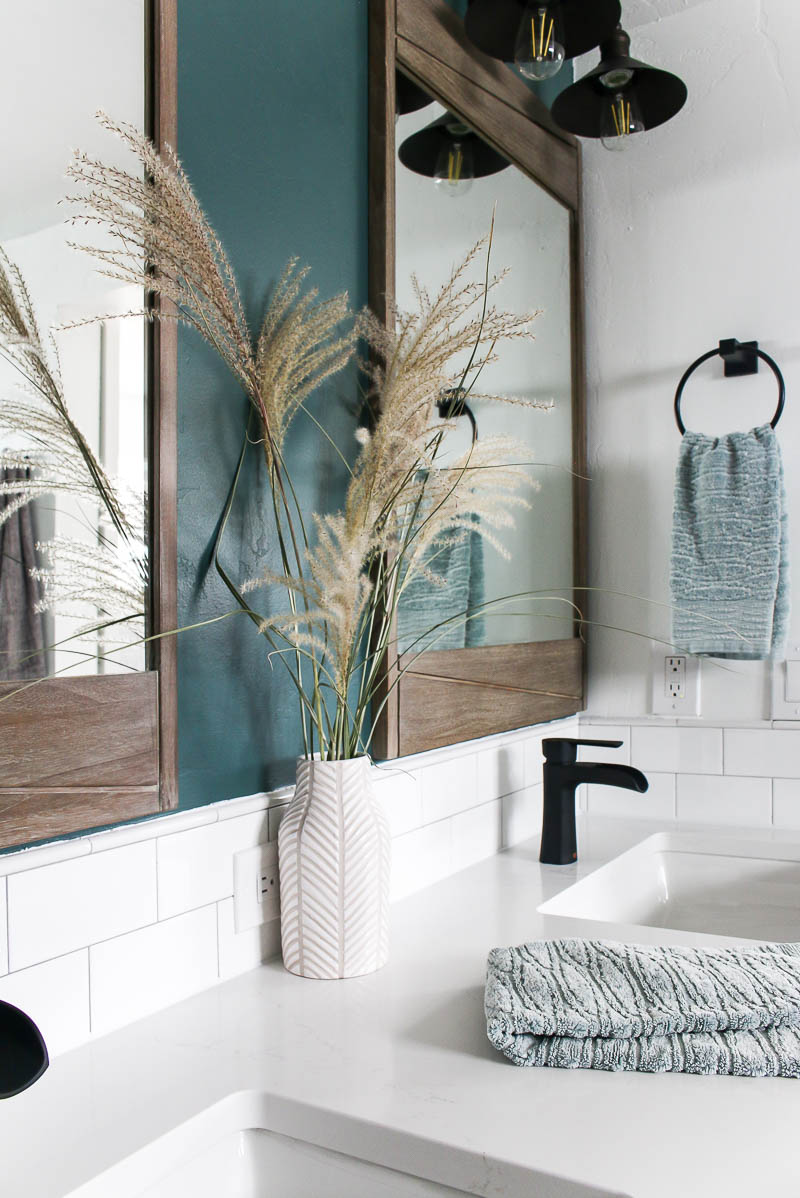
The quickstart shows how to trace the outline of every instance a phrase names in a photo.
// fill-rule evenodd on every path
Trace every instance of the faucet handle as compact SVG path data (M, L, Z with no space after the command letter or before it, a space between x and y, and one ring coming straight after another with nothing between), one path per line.
M612 740L573 738L545 738L542 742L542 749L546 760L555 764L568 765L575 764L577 757L577 747L582 746L591 746L613 748L618 748L622 746L623 742L619 740Z

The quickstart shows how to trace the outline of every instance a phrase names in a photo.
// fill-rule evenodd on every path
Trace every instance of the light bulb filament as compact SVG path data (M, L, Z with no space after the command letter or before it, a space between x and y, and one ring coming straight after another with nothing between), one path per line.
M460 147L450 151L448 165L448 180L452 182L460 181L461 177L463 162L463 154L461 148Z
M545 45L545 35L546 13L541 10L538 17L540 21L540 26L538 38L539 47L537 52L537 44L536 17L531 17L531 37L533 57L541 59L546 58L549 52L553 34L554 26L554 18L551 16L549 27L547 31L547 40Z
M629 100L627 104L623 97L618 97L614 102L612 106L612 114L617 136L624 136L630 133L631 129L631 106Z

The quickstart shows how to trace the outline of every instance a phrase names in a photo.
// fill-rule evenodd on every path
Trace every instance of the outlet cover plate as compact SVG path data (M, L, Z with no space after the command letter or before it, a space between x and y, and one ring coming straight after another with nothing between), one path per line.
M234 874L234 925L236 934L278 918L280 913L278 877L277 842L269 842L235 854L233 858Z
M787 698L787 694L795 694L793 686L794 679L793 675L800 658L800 640L792 639L787 650L787 660L772 662L772 692L771 715L773 720L800 722L800 701Z
M701 711L700 659L685 653L677 652L659 644L653 644L651 659L651 714L674 718L691 718L700 717ZM669 694L669 679L671 675L667 663L672 660L681 663L680 675L683 681L683 697Z

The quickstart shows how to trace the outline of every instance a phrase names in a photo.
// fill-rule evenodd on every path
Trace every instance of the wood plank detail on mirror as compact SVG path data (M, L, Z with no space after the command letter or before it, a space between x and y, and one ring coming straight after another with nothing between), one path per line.
M571 396L566 398L566 410L571 412L572 448L567 464L572 471L572 576L564 595L583 608L587 547L587 509L585 443L585 372L582 257L581 154L579 141L555 125L547 108L509 68L477 51L467 39L461 20L445 0L370 0L370 172L369 283L371 308L385 319L396 297L396 183L395 72L399 69L546 192L565 211L569 245L568 280ZM385 685L390 693L377 729L374 748L377 757L404 755L573 714L583 708L585 655L577 620L571 636L548 640L520 637L520 643L429 650L413 659L394 654L385 667Z
M177 637L170 635L150 642L143 671L128 673L98 673L0 684L0 848L15 846L154 814L177 806ZM146 601L148 634L157 634L177 628L177 328L173 322L150 322L146 328L144 381L149 579ZM177 0L143 0L144 128L159 148L177 145Z

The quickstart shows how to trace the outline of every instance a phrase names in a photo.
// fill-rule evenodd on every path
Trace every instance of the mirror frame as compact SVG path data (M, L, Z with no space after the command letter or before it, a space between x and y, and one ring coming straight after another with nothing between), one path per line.
M135 674L49 678L33 685L1 684L0 696L15 693L0 706L0 848L16 846L148 815L177 806L177 637L170 635L150 642L146 670ZM155 635L177 629L177 323L153 321L147 324L145 402L148 452L148 536L151 577L148 598L148 628ZM159 148L177 145L177 0L145 0L145 130Z
M468 41L461 20L445 0L369 0L369 304L385 323L395 294L395 74L397 67L451 110L570 212L573 469L574 473L573 558L573 600L580 609L586 583L587 533L584 297L580 143L554 123L547 108L507 66L482 54ZM410 667L393 652L385 664L383 696L388 695L375 735L375 756L388 759L571 715L584 708L585 650L576 619L572 637L557 640L422 653Z

